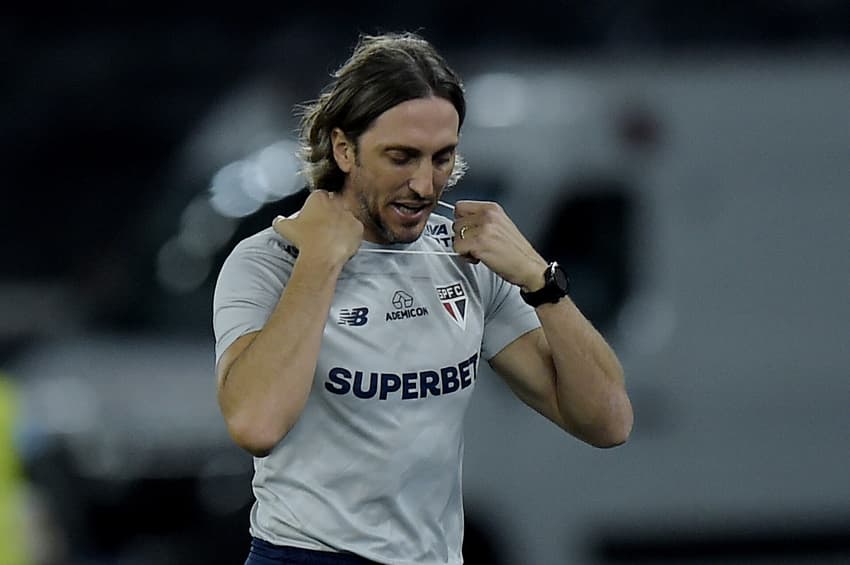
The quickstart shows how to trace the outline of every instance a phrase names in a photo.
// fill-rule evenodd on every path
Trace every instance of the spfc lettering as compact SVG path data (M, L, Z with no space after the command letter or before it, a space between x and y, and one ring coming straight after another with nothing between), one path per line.
M444 286L437 286L436 290L441 303L451 319L462 329L465 330L466 322L467 298L462 282L458 281Z

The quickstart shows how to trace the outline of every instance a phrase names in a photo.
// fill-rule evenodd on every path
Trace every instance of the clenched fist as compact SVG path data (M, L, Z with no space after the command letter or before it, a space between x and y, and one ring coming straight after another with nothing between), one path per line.
M301 254L320 255L333 262L346 263L357 251L362 241L364 226L346 207L343 198L339 195L322 190L315 190L308 196L302 209L291 217L278 216L273 223L274 230L295 245Z
M544 273L547 263L537 252L507 215L499 204L492 202L470 201L458 201L454 212L455 218L453 229L455 234L454 250L474 262L480 261L507 281L521 287L527 292L538 290L545 284Z

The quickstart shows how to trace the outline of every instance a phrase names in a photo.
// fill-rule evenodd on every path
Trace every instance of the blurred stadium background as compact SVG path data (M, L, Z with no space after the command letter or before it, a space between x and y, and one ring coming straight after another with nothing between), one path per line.
M637 416L632 441L616 450L598 451L571 440L522 406L485 371L468 417L465 474L468 564L547 565L570 563L850 563L850 277L850 3L839 0L782 0L727 3L661 0L525 3L521 6L435 1L413 4L324 2L314 7L276 4L206 6L120 15L66 6L0 19L4 84L0 133L3 161L0 285L0 564L241 564L246 552L251 459L230 443L215 404L210 306L215 274L232 246L293 203L283 197L302 187L295 173L292 105L313 98L361 32L416 30L435 43L465 78L470 112L461 145L472 170L449 198L497 199L545 254L570 266L576 300L620 352Z

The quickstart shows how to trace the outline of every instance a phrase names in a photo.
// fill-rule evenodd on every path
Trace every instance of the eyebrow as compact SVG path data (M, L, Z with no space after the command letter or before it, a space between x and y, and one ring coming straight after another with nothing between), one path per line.
M382 150L385 153L392 151L400 151L412 156L419 156L423 153L420 149L410 146L398 144L384 146ZM445 153L453 152L456 149L457 145L456 143L447 145L435 152L434 155L439 155Z

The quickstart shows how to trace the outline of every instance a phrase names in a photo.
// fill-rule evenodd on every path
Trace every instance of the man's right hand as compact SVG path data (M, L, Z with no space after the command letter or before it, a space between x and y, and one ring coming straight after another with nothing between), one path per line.
M294 244L301 253L307 253L313 256L322 256L333 262L345 263L357 252L362 241L364 226L346 207L343 199L340 195L322 190L315 190L307 198L301 210L290 218L278 215L273 222L273 227L276 232Z

